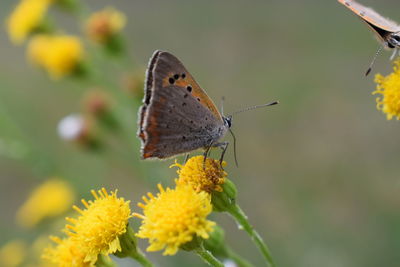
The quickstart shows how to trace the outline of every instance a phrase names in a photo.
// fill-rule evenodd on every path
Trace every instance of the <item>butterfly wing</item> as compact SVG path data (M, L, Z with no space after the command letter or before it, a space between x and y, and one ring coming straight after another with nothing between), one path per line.
M372 9L373 8L366 7L354 1L346 0L337 0L342 4L348 8L354 13L360 17L374 32L378 36L381 41L386 41L388 34L394 33L400 31L400 26L395 22L389 19L385 18Z
M196 82L180 61L174 56L168 52L156 51L150 60L146 78L144 102L140 110L139 119L140 117L138 135L142 142L141 154L143 158L166 158L175 155L191 151L199 148L206 147L215 142L224 135L227 129L220 114L212 101Z

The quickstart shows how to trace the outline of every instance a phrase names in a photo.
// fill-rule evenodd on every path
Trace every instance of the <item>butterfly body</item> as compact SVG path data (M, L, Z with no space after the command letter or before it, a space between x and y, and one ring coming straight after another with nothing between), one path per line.
M380 41L388 48L400 48L400 26L395 22L389 19L385 18L372 9L364 6L355 1L347 0L337 0L342 4L348 8L354 13L362 19L375 34Z
M142 142L141 151L142 158L166 158L183 153L187 153L200 148L208 148L217 144L219 139L223 137L230 127L231 123L230 118L224 118L219 112L212 101L200 87L191 75L177 58L168 52L159 51L155 51L149 62L146 76L145 87L145 95L143 100L143 104L139 112L139 126L138 135Z

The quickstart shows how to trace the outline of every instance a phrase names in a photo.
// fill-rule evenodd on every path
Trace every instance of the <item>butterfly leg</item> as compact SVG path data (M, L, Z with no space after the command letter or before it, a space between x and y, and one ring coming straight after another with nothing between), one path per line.
M189 158L190 154L191 153L187 153L185 156L184 163L186 164Z
M214 147L213 142L212 140L209 145L206 147L204 152L203 155L204 160L203 161L203 169L205 169L206 161L207 158L209 154L211 148Z
M398 48L394 48L394 50L390 58L391 61L394 59L397 54L398 50Z
M229 142L223 142L215 144L214 143L213 147L218 147L222 149L222 151L220 159L220 165L222 168L222 164L224 157L225 154L229 144Z

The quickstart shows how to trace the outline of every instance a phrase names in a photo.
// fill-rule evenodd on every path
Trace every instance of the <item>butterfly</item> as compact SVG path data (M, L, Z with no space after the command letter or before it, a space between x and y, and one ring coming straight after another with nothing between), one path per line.
M139 110L139 123L138 136L141 141L141 155L142 159L155 158L162 159L204 148L206 157L211 147L221 147L222 151L220 161L221 163L229 143L218 141L229 131L232 135L234 142L235 161L237 166L235 143L235 137L231 129L233 115L249 110L278 104L278 101L246 108L225 117L218 110L213 102L180 61L172 53L156 50L150 59L146 73L145 86L145 93L142 106Z
M360 4L355 1L347 0L337 0L342 4L348 8L362 19L375 34L380 41L382 42L382 46L389 48L394 49L391 59L393 59L397 52L398 48L400 48L400 26L396 23L382 16L372 9L364 6ZM380 47L375 56L366 74L368 75L374 62L382 47Z
M175 56L170 53L162 51L155 51L149 61L145 83L145 93L142 106L139 111L139 126L138 135L142 142L141 149L141 155L143 159L152 158L164 159L178 154L187 153L200 148L208 149L212 147L218 146L223 148L224 153L228 144L227 142L217 142L224 136L231 126L231 121L232 117L223 117L213 102L202 88L198 84L180 61Z

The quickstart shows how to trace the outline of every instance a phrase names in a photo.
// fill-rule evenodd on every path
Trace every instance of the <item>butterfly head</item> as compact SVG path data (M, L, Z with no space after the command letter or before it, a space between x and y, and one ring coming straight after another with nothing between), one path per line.
M400 47L400 32L394 32L396 33L391 33L389 36L387 41L388 45L389 48L393 48Z
M227 128L231 128L232 124L232 119L233 119L232 115L228 115L230 116L224 117L223 118L224 123Z

